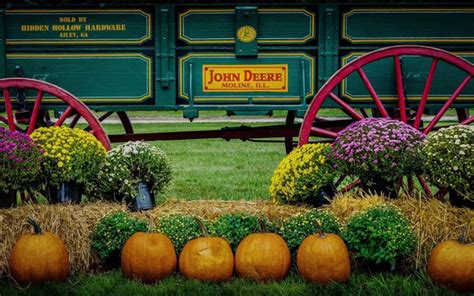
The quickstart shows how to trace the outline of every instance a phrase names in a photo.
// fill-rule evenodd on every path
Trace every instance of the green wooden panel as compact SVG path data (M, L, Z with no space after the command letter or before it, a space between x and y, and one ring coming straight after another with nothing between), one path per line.
M301 44L309 41L315 39L315 14L305 9L294 8L265 9L260 7L258 14L257 43L263 43L286 44L297 43ZM190 9L179 15L179 38L189 44L216 44L235 43L236 32L235 17L235 9Z
M4 10L0 10L0 78L3 78L5 75L5 55L6 51L5 46L5 17Z
M150 57L138 53L133 54L33 54L7 54L7 76L14 76L13 71L16 65L20 65L24 70L25 77L46 81L57 85L67 90L85 102L96 103L116 103L141 102L152 97L152 63ZM45 96L45 101L55 101L55 99Z
M235 54L219 53L191 53L179 59L179 96L191 103L238 103L242 104L251 103L303 103L305 98L313 96L315 91L314 81L315 65L315 58L303 53L261 53L255 58L236 58Z
M363 9L353 9L343 15L342 25L343 31L342 38L352 43L466 43L470 43L474 42L474 8L453 9L441 8L404 8L400 9L396 8L385 9L377 8L365 8Z
M141 44L151 39L151 15L139 9L75 9L73 10L10 10L6 12L7 26L6 25L7 44L111 44L115 45L122 44Z
M415 103L419 101L428 75L432 59L427 57L401 57L404 87L409 102ZM382 100L389 101L397 100L397 97L393 59L387 58L367 65L363 68L376 91ZM467 74L463 71L449 64L440 61L437 67L431 89L429 99L432 102L446 101ZM341 88L341 95L354 102L370 102L372 101L362 81L356 72L343 81ZM463 91L457 102L466 102L474 100L474 82L471 81ZM342 58L341 65L346 64L363 53L352 53ZM474 63L474 52L458 52L457 54Z

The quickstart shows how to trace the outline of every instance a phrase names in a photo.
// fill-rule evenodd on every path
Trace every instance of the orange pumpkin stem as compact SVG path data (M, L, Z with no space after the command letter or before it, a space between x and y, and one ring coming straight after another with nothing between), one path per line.
M197 222L199 226L203 236L208 237L209 235L208 231L201 219L197 218L199 217L194 217L194 218Z
M320 238L323 238L324 237L324 233L322 231L321 226L318 220L315 220L316 228L317 232L318 231Z
M266 228L265 223L264 223L262 218L258 218L259 228L260 228L260 232L264 233L266 232Z
M36 221L29 217L27 220L27 224L28 223L34 227L34 233L38 235L40 235L42 232L41 227L39 225Z

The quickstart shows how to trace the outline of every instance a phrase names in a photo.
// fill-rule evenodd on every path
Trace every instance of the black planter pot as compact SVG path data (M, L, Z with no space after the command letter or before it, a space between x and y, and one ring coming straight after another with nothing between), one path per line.
M451 204L452 205L456 207L466 207L472 209L474 209L474 201L465 198L455 190L449 190L449 200Z
M326 204L329 204L335 195L336 191L333 185L329 183L329 185L324 186L321 188L316 196L307 200L307 204L312 206L315 207L320 207Z
M376 176L369 180L366 180L362 179L361 185L361 189L367 192L374 193L379 195L383 195L389 198L393 199L397 197L397 193L395 187L395 182L390 182L379 176Z
M48 199L51 204L63 203L67 203L78 204L81 202L82 190L82 186L74 182L63 182L59 187L52 187L48 188Z
M141 211L148 210L154 208L155 204L155 200L153 194L151 194L149 185L148 184L144 182L140 182L138 185L138 196L134 198L129 206L130 210L133 211Z
M16 206L16 205L17 199L16 201L17 196L17 192L15 191L10 191L7 193L0 191L0 208L10 208Z

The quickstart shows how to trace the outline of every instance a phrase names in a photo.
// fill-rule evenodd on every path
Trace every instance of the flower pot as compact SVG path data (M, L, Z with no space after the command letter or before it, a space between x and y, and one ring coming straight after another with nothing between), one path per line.
M362 190L372 193L385 196L393 199L397 197L397 192L395 189L395 182L393 181L388 181L383 178L380 176L375 176L370 179L362 179L361 186Z
M17 196L17 192L15 191L4 192L0 191L0 208L10 208L16 206L16 205L17 199L16 201Z
M330 202L333 198L336 192L335 187L331 184L329 184L324 186L319 190L317 195L307 200L307 204L312 206L315 207L320 207L325 204L329 204Z
M466 207L472 209L474 209L474 201L469 199L464 198L463 196L456 191L451 189L449 191L449 200L452 206L459 207Z
M144 182L140 182L138 185L138 194L134 199L133 197L132 202L129 206L130 210L133 211L139 211L148 210L154 208L155 204L155 202L153 194L151 194L149 185L148 184Z
M78 204L81 202L82 190L81 186L75 182L63 182L59 187L48 187L48 199L51 204L62 203L69 203Z

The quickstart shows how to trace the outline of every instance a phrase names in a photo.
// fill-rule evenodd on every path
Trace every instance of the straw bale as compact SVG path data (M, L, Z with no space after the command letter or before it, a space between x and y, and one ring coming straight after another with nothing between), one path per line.
M384 197L374 194L365 194L361 193L355 194L346 193L336 196L331 203L327 208L327 210L333 213L338 219L341 223L345 224L350 217L356 213L361 212L371 207L385 202Z
M409 219L418 239L417 250L411 260L417 267L425 268L431 250L439 243L446 240L455 240L459 239L462 233L466 234L467 241L474 242L474 210L466 208L459 208L453 207L448 204L435 199L426 199L420 196L416 198L405 198L392 201L404 214Z

